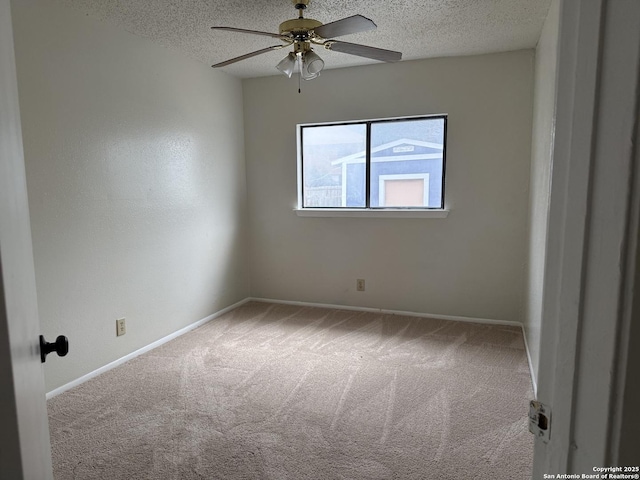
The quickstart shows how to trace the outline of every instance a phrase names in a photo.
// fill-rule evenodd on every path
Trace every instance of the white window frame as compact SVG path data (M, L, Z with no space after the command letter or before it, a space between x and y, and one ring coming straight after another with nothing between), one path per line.
M374 218L446 218L449 213L445 196L443 208L421 208L417 207L403 208L388 208L384 207L362 208L323 208L303 207L303 192L301 186L303 181L302 174L302 127L329 125L400 120L425 119L431 118L445 118L445 133L444 144L446 150L446 128L447 114L434 114L432 115L425 115L372 119L338 122L329 122L298 124L296 129L297 151L297 204L293 210L297 216L306 217L351 217ZM397 179L404 175L426 175L425 186L425 198L428 198L428 173L424 174L408 174L388 175ZM445 157L444 153L426 155L437 157ZM354 159L351 163L358 163L365 160ZM412 155L408 155L398 159L406 159Z

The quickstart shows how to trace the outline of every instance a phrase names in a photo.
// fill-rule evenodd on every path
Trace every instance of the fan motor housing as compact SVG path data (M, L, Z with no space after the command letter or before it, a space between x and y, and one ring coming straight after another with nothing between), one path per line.
M293 34L294 36L298 34L303 34L316 28L322 25L323 23L313 19L305 18L299 18L286 21L280 24L279 29L281 35L289 34Z

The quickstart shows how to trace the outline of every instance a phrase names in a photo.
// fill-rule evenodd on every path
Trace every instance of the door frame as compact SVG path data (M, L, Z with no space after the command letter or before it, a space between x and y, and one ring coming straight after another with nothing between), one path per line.
M551 407L551 438L548 444L536 439L534 458L533 478L543 478L544 473L593 473L593 466L617 465L620 442L622 406L627 368L638 368L627 364L638 237L638 223L640 208L639 187L638 152L632 147L640 142L638 131L640 52L640 3L633 0L565 0L561 5L557 71L556 117L543 294L541 349L538 384L538 400Z

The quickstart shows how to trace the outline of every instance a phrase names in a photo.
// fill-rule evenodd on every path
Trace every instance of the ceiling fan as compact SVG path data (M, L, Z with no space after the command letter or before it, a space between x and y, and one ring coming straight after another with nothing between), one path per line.
M276 45L259 50L213 65L214 68L223 67L271 51L293 46L293 50L275 67L283 74L291 77L298 63L301 77L306 80L316 78L324 67L324 61L313 50L313 46L321 46L328 50L364 57L386 62L395 62L400 61L403 53L358 44L343 42L332 38L376 29L376 25L372 20L360 15L354 15L326 24L313 19L303 17L303 12L311 0L292 0L299 13L298 19L287 20L279 25L279 34L231 27L210 27L215 30L236 32L267 36L281 40L284 44Z

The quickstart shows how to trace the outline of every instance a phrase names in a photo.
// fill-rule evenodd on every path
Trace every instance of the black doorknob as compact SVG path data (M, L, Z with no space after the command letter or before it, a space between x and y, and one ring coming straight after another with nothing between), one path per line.
M69 350L69 346L67 337L61 335L57 337L55 343L46 342L43 336L40 334L40 350L41 362L44 363L48 354L54 351L60 356L66 356Z

